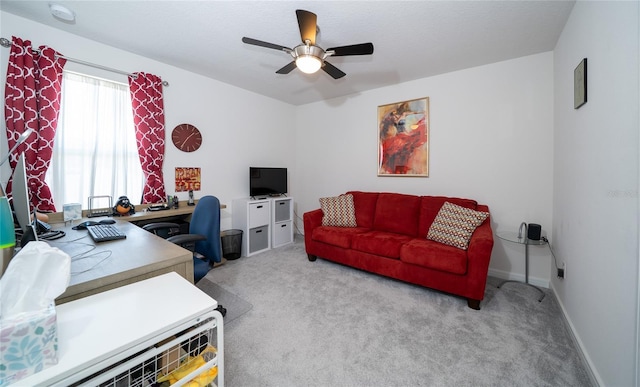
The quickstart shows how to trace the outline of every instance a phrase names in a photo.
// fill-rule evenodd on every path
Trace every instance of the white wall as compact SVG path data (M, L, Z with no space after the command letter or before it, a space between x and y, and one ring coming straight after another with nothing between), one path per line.
M163 169L167 194L174 194L174 167L201 167L202 177L202 190L195 193L196 198L209 194L217 196L228 208L222 212L222 229L231 228L231 202L233 198L248 196L248 166L276 166L287 167L291 172L290 180L295 178L294 169L295 156L293 152L295 138L294 123L285 121L282 117L293 117L295 110L293 106L265 97L140 56L108 46L0 11L1 22L0 35L10 40L12 35L32 41L33 46L48 45L66 56L129 72L142 71L159 75L171 85L164 90L166 137L166 155ZM203 145L198 151L190 153L179 152L170 141L171 130L180 123L189 123L198 127L203 134ZM117 81L127 82L126 76L116 74L69 62L64 68ZM0 86L4 92L9 49L0 47ZM6 136L3 130L0 141L0 154L6 154L7 148ZM3 167L0 179L4 184L9 179L8 168ZM187 199L187 193L177 193L181 199ZM2 109L2 122L4 122L4 109Z
M554 52L555 102L553 220L553 241L558 259L567 262L567 275L565 280L553 279L552 285L558 297L599 383L608 386L636 386L637 358L638 254L639 122L639 34L640 8L638 2L589 2L577 1ZM588 60L588 102L576 111L573 107L573 70L585 56Z
M345 98L326 101L299 107L297 111L297 153L295 189L298 215L319 207L318 198L337 195L348 190L392 191L412 194L453 196L471 198L490 206L493 230L517 231L521 222L542 224L545 233L551 234L553 99L553 55L549 52L480 67L468 69L375 90ZM377 177L377 106L422 97L430 97L430 172L428 178L410 177ZM496 238L489 273L504 278L524 279L524 248ZM548 287L550 258L548 250L538 247L531 247L530 281Z

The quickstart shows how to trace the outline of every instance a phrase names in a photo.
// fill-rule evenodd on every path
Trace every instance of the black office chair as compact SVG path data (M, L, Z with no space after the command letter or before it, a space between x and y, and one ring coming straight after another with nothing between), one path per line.
M221 262L222 256L220 232L220 201L214 196L209 195L201 198L198 202L194 210L192 215L188 234L179 234L181 226L175 223L165 222L153 223L143 226L144 229L166 239L171 242L185 247L193 252L194 272L194 282L196 283L206 275L215 263Z

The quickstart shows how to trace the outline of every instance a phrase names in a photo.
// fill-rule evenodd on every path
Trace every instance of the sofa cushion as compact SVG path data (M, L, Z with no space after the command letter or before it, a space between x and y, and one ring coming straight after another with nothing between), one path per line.
M463 275L467 272L467 251L437 242L420 238L415 238L402 246L400 254L400 258L402 262L451 273Z
M373 228L378 231L383 231L411 236L417 236L420 200L419 196L391 193L380 193L377 200Z
M477 202L473 200L468 199L439 196L422 196L420 206L420 215L418 229L418 235L421 236L427 235L430 227L442 206L443 206L446 201L470 209L477 210Z
M353 236L352 241L351 248L355 250L394 259L398 259L400 256L400 252L402 245L410 241L413 238L405 235L376 231L372 231L359 234Z
M477 227L481 225L488 217L490 213L472 210L449 202L445 202L432 224L427 235L427 239L466 250L468 246L470 238Z
M356 221L359 227L372 228L378 196L378 192L349 191L347 194L352 194L354 202Z
M356 227L357 228L334 227L321 226L314 229L311 236L312 240L325 243L347 249L351 248L352 240L353 236L368 231L367 229Z
M354 204L353 200L353 196L349 194L346 194L335 197L327 197L319 199L321 208L323 212L322 226L347 227L357 227Z

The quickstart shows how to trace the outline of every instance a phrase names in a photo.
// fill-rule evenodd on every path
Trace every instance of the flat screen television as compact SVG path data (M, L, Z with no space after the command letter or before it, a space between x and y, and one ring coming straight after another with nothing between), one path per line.
M287 176L287 168L259 167L250 167L250 197L265 196L279 196L287 193L288 189Z

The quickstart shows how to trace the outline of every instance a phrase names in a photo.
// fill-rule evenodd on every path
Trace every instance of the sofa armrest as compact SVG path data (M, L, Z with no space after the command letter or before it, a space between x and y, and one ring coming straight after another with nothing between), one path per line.
M480 300L483 298L492 250L494 243L493 232L491 226L491 219L489 216L475 231L470 241L467 252L468 256L468 271L469 283L472 288L482 290L474 297L470 297ZM478 205L478 210L489 212L488 206L483 205Z
M323 211L320 209L316 209L303 214L303 219L305 235L309 234L316 228L322 226Z
M492 230L490 224L490 217L482 223L483 224L476 229L470 240L468 248L468 255L473 257L480 256L485 260L488 268L489 260L494 242Z
M315 260L315 255L310 254L310 249L313 243L312 238L313 230L321 226L322 225L323 211L320 209L316 209L303 214L304 235L305 243L305 248L307 252L308 256L310 260Z

